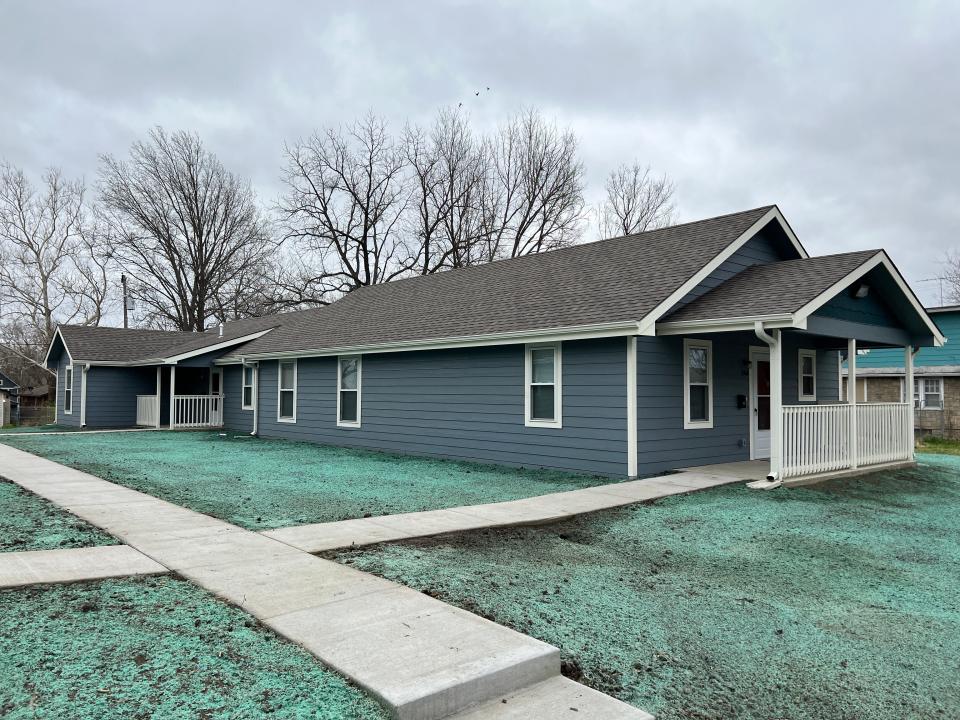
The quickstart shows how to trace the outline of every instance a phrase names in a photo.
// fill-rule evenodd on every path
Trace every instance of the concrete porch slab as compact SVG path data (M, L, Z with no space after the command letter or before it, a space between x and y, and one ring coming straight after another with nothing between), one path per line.
M61 583L167 572L167 568L129 546L116 545L71 549L0 553L0 588L5 588L44 583Z

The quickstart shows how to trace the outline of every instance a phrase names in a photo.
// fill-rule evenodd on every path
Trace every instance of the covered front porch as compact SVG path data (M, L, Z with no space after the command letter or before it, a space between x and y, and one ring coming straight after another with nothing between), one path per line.
M913 412L910 402L861 403L854 392L846 397L840 375L844 360L855 378L858 353L871 348L900 348L903 353L907 387L913 384L913 358L918 346L942 345L945 339L883 252L794 261L751 268L678 310L657 326L657 335L683 336L686 357L685 402L690 430L707 422L713 427L713 393L737 394L737 407L746 410L749 418L749 460L766 464L766 476L750 486L759 488L912 462L914 458ZM743 372L713 360L714 347L735 358L745 358ZM761 465L752 464L743 471L754 476ZM746 376L746 393L742 381L738 375Z
M150 394L137 394L136 399L136 425L142 427L181 429L222 428L224 403L222 369L218 367L179 365L171 364L156 367L156 381L155 392Z

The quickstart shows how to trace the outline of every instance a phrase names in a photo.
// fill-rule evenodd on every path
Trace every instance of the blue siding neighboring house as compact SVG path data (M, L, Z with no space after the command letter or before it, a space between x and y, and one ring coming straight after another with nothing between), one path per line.
M810 258L775 205L684 225L355 290L327 307L234 322L201 334L62 326L51 345L47 363L58 372L57 401L59 422L90 427L221 427L231 432L370 449L622 477L646 476L689 466L763 459L774 478L808 471L806 456L839 436L835 428L819 427L826 415L804 409L839 403L841 353L852 345L864 349L939 345L944 338L881 250ZM72 414L65 413L65 373L73 363ZM810 418L800 436L784 430L787 417ZM886 421L892 444L900 447L905 432ZM843 453L856 446L853 437L843 439ZM913 457L903 448L898 459Z

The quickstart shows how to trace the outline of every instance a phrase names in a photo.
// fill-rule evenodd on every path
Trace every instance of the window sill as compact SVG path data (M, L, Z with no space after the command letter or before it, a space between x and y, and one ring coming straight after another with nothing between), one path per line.
M799 396L798 399L799 402L816 402L818 398L814 395L815 396Z
M684 421L684 430L694 430L713 429L714 425L712 421Z
M294 424L296 423L296 419L294 418L278 418L276 422L290 424Z
M558 429L562 429L562 422L560 421L536 420L528 419L524 422L526 427Z
M243 411L253 411L255 408L252 406L242 406L241 409Z
M337 421L336 425L338 428L351 429L358 429L361 427L361 423L359 421L353 422Z

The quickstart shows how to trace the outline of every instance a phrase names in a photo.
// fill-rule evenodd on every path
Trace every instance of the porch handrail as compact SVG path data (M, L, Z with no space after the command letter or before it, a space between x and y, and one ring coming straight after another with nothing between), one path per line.
M190 428L221 427L223 423L223 395L173 395L174 404L173 423L173 428Z
M159 404L159 397L156 395L136 395L137 404L136 409L136 425L140 426L155 427L158 423L160 409Z
M784 478L840 471L852 468L911 459L913 443L909 425L912 409L910 403L868 403L858 404L841 403L812 405L785 405L782 409L782 474ZM856 412L856 443L851 442L851 419Z

